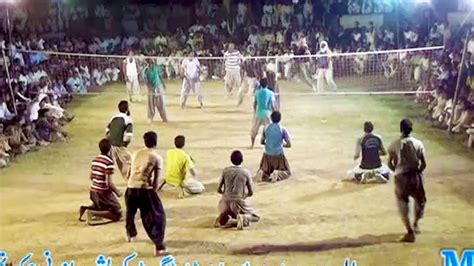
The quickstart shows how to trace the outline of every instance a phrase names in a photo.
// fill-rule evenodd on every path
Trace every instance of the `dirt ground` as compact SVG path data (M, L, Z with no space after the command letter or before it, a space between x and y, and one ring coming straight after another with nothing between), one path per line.
M248 260L254 265L280 265L281 261L289 265L342 265L346 257L357 260L359 266L370 265L440 265L442 260L439 254L441 248L474 248L474 152L463 147L459 141L449 142L443 132L432 128L423 119L423 111L409 99L398 96L336 96L282 95L283 125L287 127L293 139L293 147L286 151L293 173L292 179L276 184L256 184L254 197L250 201L262 216L261 221L244 231L214 229L212 225L217 213L218 194L216 190L222 169L230 164L229 155L233 149L242 149L245 157L244 165L255 174L263 151L261 147L249 151L249 133L252 115L250 98L240 107L235 107L235 100L225 100L223 96L206 96L206 109L198 109L195 98L190 98L190 109L180 110L175 95L167 97L170 123L153 122L150 126L146 121L146 103L131 104L131 110L135 128L135 137L130 148L134 150L142 146L141 135L151 128L159 133L159 153L164 155L167 149L172 148L174 135L183 134L187 137L186 149L195 159L199 177L208 189L203 195L179 200L174 193L160 194L167 214L166 242L168 247L180 265L196 260L202 265L217 264L222 261L229 265L239 265ZM124 222L92 227L77 221L78 206L89 203L88 194L90 160L98 153L97 142L104 134L105 125L115 112L118 101L125 97L123 85L114 85L101 95L83 97L74 102L70 109L77 117L67 128L73 137L66 143L53 145L38 152L22 156L9 168L0 171L0 250L6 250L11 260L17 262L30 251L34 253L32 261L40 265L46 265L42 254L44 249L51 249L55 263L74 260L77 265L94 265L98 254L112 257L113 265L121 265L123 258L135 250L139 255L132 265L137 265L140 259L148 265L159 265L159 259L153 257L153 247L138 219L138 243L126 243ZM398 121L405 116L415 119L415 136L424 141L427 152L426 190L428 200L425 219L421 222L422 233L414 244L403 244L396 241L405 232L397 213L392 183L385 185L357 185L340 181L356 163L352 160L356 138L362 134L362 123L367 120L373 121L376 132L382 135L387 146L398 137ZM282 83L283 92L310 92L302 84ZM203 84L205 94L223 93L223 83ZM121 190L126 188L121 176L116 175L115 180ZM168 91L176 93L179 87L178 83L168 84Z

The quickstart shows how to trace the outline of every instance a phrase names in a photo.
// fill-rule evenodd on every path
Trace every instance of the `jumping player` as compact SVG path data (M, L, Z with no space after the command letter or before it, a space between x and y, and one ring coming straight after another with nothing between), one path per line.
M200 78L200 74L201 68L200 63L195 54L195 52L190 52L189 56L183 60L181 68L183 76L184 76L182 86L181 92L180 103L181 108L185 109L187 99L191 91L197 94L197 99L202 109L203 107L203 96L201 90Z
M412 129L412 122L408 119L403 119L400 123L401 138L397 140L390 145L388 150L389 156L388 164L391 170L395 171L395 193L401 218L408 232L399 240L403 242L415 242L416 238L415 234L420 233L418 222L423 216L426 203L426 197L423 178L423 172L426 168L425 153L425 149L423 143L419 140L410 136ZM415 209L414 221L413 225L410 224L409 213L409 200L410 196L414 199Z
M224 54L225 80L225 84L226 96L229 97L233 95L234 88L237 91L240 86L241 81L240 66L242 62L242 57L239 51L235 50L233 42L228 44L228 50Z
M337 90L337 86L334 81L333 76L332 64L331 60L329 56L331 52L326 41L322 41L320 45L320 50L316 54L321 56L319 57L318 58L318 75L317 84L316 89L317 87L317 92L322 92L322 85L325 80L327 83L331 88L331 90Z

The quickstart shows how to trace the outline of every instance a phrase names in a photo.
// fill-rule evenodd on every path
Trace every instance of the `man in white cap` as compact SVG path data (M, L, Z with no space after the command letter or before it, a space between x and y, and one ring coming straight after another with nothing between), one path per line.
M320 45L320 49L317 53L318 71L317 88L317 92L322 92L322 86L324 79L332 90L337 90L337 86L333 79L333 75L332 62L330 56L331 52L326 41L322 41Z

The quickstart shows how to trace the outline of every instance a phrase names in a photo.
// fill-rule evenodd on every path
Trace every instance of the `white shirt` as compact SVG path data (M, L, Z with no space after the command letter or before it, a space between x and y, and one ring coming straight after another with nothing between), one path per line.
M126 75L129 77L137 77L138 75L138 71L136 61L133 57L131 63L128 57L125 62L126 66Z
M423 143L419 140L411 136L406 138L401 138L393 142L389 147L388 152L393 156L397 156L397 163L395 171L395 175L402 173L409 169L418 168L419 160L422 156L425 157L425 149ZM413 145L412 154L404 154L402 157L401 151L404 145Z
M185 58L182 63L182 67L187 78L197 78L199 75L200 64L198 59L196 58Z
M0 106L0 119L4 119L6 118L8 119L12 117L12 115L10 111L9 111L5 102L3 102Z

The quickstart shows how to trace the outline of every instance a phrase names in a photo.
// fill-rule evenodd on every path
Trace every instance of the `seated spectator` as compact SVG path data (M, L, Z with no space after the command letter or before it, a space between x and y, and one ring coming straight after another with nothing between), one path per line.
M223 171L217 192L223 195L218 204L219 215L215 222L215 227L221 227L234 226L228 224L230 219L237 219L237 229L241 230L250 225L250 223L258 222L260 218L252 207L246 202L246 198L253 196L253 191L252 178L249 170L242 168L243 156L240 151L237 150L232 152L231 157L232 166L226 167Z
M40 139L39 135L36 130L34 125L32 123L28 122L23 124L22 125L22 132L26 139L26 141L24 144L30 147L34 150L34 147L39 146L48 146L49 142Z
M58 75L54 81L53 86L51 90L53 95L53 104L57 106L62 106L68 103L72 100L72 97L65 87L62 78Z
M80 74L78 70L74 70L73 75L67 80L66 85L70 91L71 91L74 93L87 93L87 89L85 86L85 84L81 78Z
M74 116L69 113L69 112L58 105L55 105L51 104L50 99L49 97L45 97L41 95L40 96L41 99L39 105L41 110L42 109L48 109L49 111L48 115L61 122L71 122L74 118Z
M58 124L49 121L48 112L50 111L47 109L43 109L38 112L38 119L35 124L36 124L36 129L40 138L40 140L48 142L62 142L66 140L67 134Z
M185 145L185 136L179 135L174 139L175 145L175 149L168 150L166 158L166 163L165 184L172 187L179 188L180 190L180 197L184 197L188 194L199 194L203 193L205 189L202 183L196 179L197 174L196 173L194 163L190 155L187 154L183 149ZM189 174L192 176L191 178Z
M92 85L98 86L100 87L104 85L108 82L108 79L104 73L98 68L94 68L92 72Z
M27 142L26 138L23 133L20 122L20 119L17 115L11 125L7 127L4 133L9 139L8 143L11 148L10 152L13 156L14 157L18 155L23 154L29 151L29 147L25 146L26 145L22 144Z
M373 124L369 121L364 123L364 135L357 140L356 149L354 157L354 161L362 157L360 164L347 173L349 179L361 183L387 183L390 175L390 169L384 164L382 164L380 157L387 154L383 144L382 138L378 135L372 133L374 128Z
M116 65L115 62L111 62L109 66L109 67L104 70L104 73L106 77L108 82L117 82L119 78L120 70Z
M470 103L466 100L462 100L461 103L461 109L459 117L453 121L453 127L452 131L456 133L460 133L465 131L466 130L470 127L472 122L474 122L474 104Z
M0 131L0 169L3 168L8 167L10 162L10 157L9 153L11 149L9 146L8 141L9 143L9 139L8 137L4 135L2 131ZM0 126L2 126L1 123Z
M9 123L9 122L13 117L13 115L8 108L4 96L0 94L0 123Z
M444 109L445 111L446 104L448 100L446 93L442 91L439 91L435 97L435 101L430 105L430 109L432 106L431 118L436 121L439 121L439 119L443 113Z

